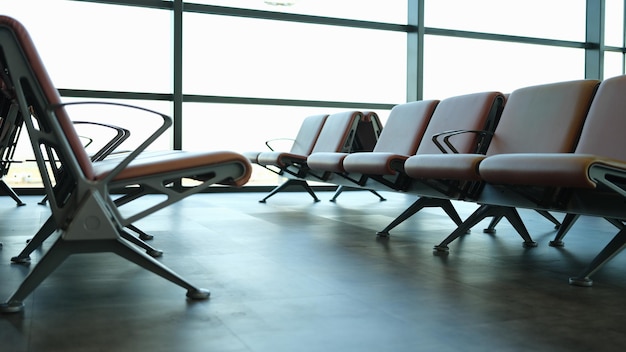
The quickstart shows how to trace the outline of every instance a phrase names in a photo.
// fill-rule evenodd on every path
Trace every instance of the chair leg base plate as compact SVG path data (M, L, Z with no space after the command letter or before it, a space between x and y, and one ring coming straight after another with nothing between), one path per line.
M209 298L211 293L207 290L203 289L197 289L195 290L189 290L186 295L186 297L192 300L205 300Z
M9 302L0 304L0 313L7 314L12 314L22 312L24 309L24 304L20 301L16 301L12 302Z
M564 242L559 240L555 241L551 241L549 242L549 246L554 247L564 247Z
M449 252L449 247L446 245L436 245L438 246L434 246L434 254L437 255L444 254L448 254Z
M593 284L593 280L587 277L581 278L576 277L572 277L570 278L569 279L569 284L574 286L587 287L591 287Z
M155 237L152 235L151 235L143 233L144 234L140 234L138 237L142 240L146 241L147 240L151 240Z
M155 249L151 250L147 250L146 253L152 257L155 258L161 257L163 255L163 251Z
M28 264L31 262L31 258L29 256L25 257L20 257L16 256L11 258L11 262L17 264Z
M534 241L526 241L524 242L523 243L523 247L526 248L530 248L537 247L538 245L538 243Z

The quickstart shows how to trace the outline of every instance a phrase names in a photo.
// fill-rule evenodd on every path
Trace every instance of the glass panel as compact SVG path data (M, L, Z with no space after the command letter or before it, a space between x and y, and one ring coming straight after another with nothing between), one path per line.
M506 93L518 88L531 85L578 79L584 79L584 53L582 49L563 48L546 46L433 36L426 36L425 41L424 99L440 99L455 95L484 91L499 91Z
M191 94L269 98L366 102L393 102L404 101L406 85L406 34L394 32L251 19L190 13L184 15L184 94Z
M89 104L85 105L72 105L67 108L69 116L75 121L99 122L129 129L131 136L121 145L117 151L127 151L136 149L158 127L162 120L158 115L150 114L134 109L113 107L105 105ZM12 164L5 179L11 187L24 188L34 188L43 186L39 175L25 125L16 148L14 159L16 163ZM109 129L82 124L77 124L76 129L85 143L91 143L87 147L88 153L94 153L114 135ZM133 105L169 115L172 108L171 102L155 101L144 101L110 100L98 99L98 101ZM150 146L147 150L170 150L172 143L172 130L171 128ZM63 98L65 102L95 101L93 99Z
M605 45L621 47L624 45L624 0L605 0Z
M193 0L187 2L194 3L269 11L300 14L361 20L366 21L406 24L408 3L406 0L365 1L359 0L273 0ZM279 3L287 4L292 2L292 5L286 6L280 6Z
M2 13L17 19L26 27L33 39L55 85L60 88L77 89L140 91L160 93L171 93L171 34L171 11L63 0L2 0Z
M536 0L514 1L490 0L425 0L425 26L430 27L523 36L578 41L585 41L585 19L586 7L585 0Z
M605 52L604 57L604 79L624 74L623 68L624 64L624 54L615 52Z
M296 107L248 105L186 103L183 106L183 149L191 151L214 150L231 150L240 152L261 151L269 151L265 144L267 140L278 138L295 138L303 119L307 116L319 114L330 114L351 109ZM282 178L263 168L256 166L249 185L275 185L282 182ZM271 144L275 150L289 150L291 146L291 141L281 142ZM382 123L386 121L389 111L382 110L377 112Z

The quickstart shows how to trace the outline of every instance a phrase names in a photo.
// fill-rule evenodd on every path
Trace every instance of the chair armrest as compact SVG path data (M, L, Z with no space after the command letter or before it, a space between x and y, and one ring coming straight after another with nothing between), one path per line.
M94 139L86 136L79 135L79 137L81 140L85 140L87 142L83 143L83 144L85 148L86 148L93 143Z
M172 125L172 118L167 115L145 108L128 104L108 102L70 102L68 103L56 104L48 107L49 113L53 114L56 109L74 105L103 105L116 106L143 111L159 117L162 121L159 127L154 130L154 132L136 148L125 156L116 166L101 179L101 182L105 183L109 183L123 170L141 153L160 136Z
M110 124L106 124L98 122L80 121L74 121L73 123L77 125L84 124L94 125L112 129L116 131L116 135L99 150L91 156L92 161L98 161L102 160L108 156L120 145L130 136L130 131L124 128ZM82 137L88 139L88 143L84 146L86 147L92 143L93 138L86 137Z
M483 136L493 136L493 132L489 131L481 130L451 130L435 134L432 136L432 140L441 152L446 154L450 152L456 154L460 153L458 151L452 144L449 140L453 136L461 134L470 133L479 134ZM445 145L449 148L449 151L444 148L439 140L443 135L443 141Z
M294 142L296 140L292 138L275 138L266 141L265 144L271 151L275 151L270 144L272 143L270 142L281 141L290 141Z

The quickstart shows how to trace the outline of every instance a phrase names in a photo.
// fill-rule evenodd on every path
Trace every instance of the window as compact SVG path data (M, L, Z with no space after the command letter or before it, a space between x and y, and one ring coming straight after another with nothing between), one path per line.
M484 91L499 91L506 93L525 86L584 78L584 50L577 49L493 41L434 36L426 36L425 41L424 99L440 99L455 95Z
M605 0L605 45L611 46L622 47L624 44L624 0Z
M145 107L169 114L182 108L181 127L160 138L153 148L171 148L175 136L186 150L228 149L243 152L265 148L264 141L269 138L294 136L303 118L309 115L351 109L372 110L361 105L387 106L376 111L385 122L388 106L406 101L407 75L407 33L403 29L408 17L408 0L367 1L359 0L297 0L294 6L272 6L261 0L191 0L183 6L183 53L173 52L173 13L170 1L130 1L126 7L124 1L2 0L2 13L18 19L28 28L56 86L62 90L65 101L94 100L121 95L122 99L112 100ZM423 77L423 99L443 99L450 96L489 90L508 92L524 86L585 78L585 49L564 46L585 42L586 0L537 0L515 1L487 0L425 0L424 71L410 78ZM624 0L606 0L604 75L610 77L624 73ZM218 14L201 13L216 10L213 5L247 10L254 18L228 14L242 10L231 10ZM250 184L277 184L279 180L256 171ZM29 172L20 173L19 168L30 163L15 163L10 170L17 173L16 180L30 180ZM182 80L182 98L172 96L174 78ZM541 45L515 42L527 38L547 39ZM175 71L172 58L181 55L183 72ZM496 34L483 39L464 38L465 31L475 38L485 34ZM318 20L359 26L316 24ZM29 155L16 153L16 159L29 159ZM347 19L334 22L324 18ZM501 42L498 35L510 36ZM235 103L226 104L234 96ZM378 29L361 28L370 25ZM408 67L418 67L412 61Z
M404 102L406 85L406 33L319 25L189 13L184 16L183 90L185 94L191 94L267 98L384 103Z
M604 57L604 79L620 75L622 75L624 71L624 54L615 52L605 52Z
M577 41L585 41L585 18L586 4L585 0L535 0L513 1L491 0L425 0L425 26L432 27L469 31L542 38Z
M29 31L53 81L58 88L169 93L171 89L171 11L74 1L60 0L11 0L2 2L2 13L18 19ZM139 26L136 19L141 19Z

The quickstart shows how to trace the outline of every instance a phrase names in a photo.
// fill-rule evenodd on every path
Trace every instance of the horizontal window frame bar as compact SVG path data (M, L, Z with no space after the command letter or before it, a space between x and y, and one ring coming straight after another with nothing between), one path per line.
M321 16L308 15L278 12L259 10L220 6L189 3L185 3L183 7L183 12L209 14L259 19L312 24L327 25L346 27L403 32L408 32L414 30L411 26L404 24L399 24L338 18Z
M376 109L385 110L389 110L397 104L387 103L355 102L335 101L310 100L288 99L257 98L225 96L187 95L183 95L183 102L208 103L252 105L289 106L312 107L343 108ZM59 93L64 97L81 98L108 99L143 100L173 101L173 94L133 92L94 90L59 89Z
M599 46L595 43L590 43L573 41L550 39L531 37L509 35L497 34L482 32L477 32L427 27L425 29L425 35L429 35L453 37L462 38L484 40L530 44L552 46L587 49L597 49Z
M626 53L626 48L619 47L613 46L604 46L604 51L624 53Z
M173 1L161 0L69 0L71 1L82 2L97 3L113 5L129 6L136 7L140 7L156 9L160 9L173 10Z
M241 97L219 96L189 95L183 95L183 102L212 103L237 104L254 105L267 105L313 107L346 108L358 108L390 110L397 104L381 103L359 102L332 101L310 100L286 99L258 98Z

